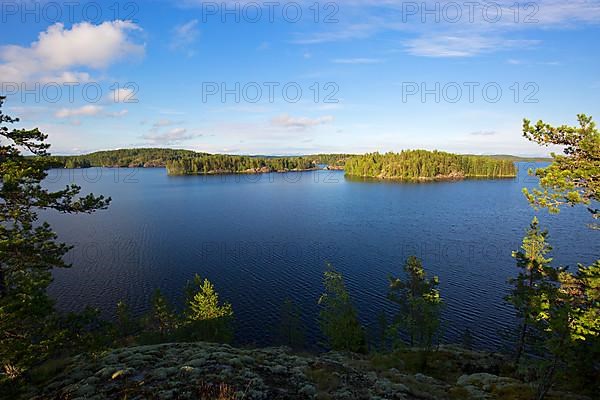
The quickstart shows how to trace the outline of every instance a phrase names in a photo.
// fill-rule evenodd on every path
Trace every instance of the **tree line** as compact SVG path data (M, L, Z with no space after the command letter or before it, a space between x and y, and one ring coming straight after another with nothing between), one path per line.
M114 167L128 168L157 167L166 167L172 175L205 173L204 170L211 171L221 171L225 173L238 173L253 169L259 170L267 168L273 171L282 170L305 169L321 164L336 166L343 166L345 162L352 155L344 154L319 154L294 157L290 156L273 157L263 156L244 156L211 154L186 150L162 148L134 148L130 149L124 149L100 151L82 155L70 156L55 156L51 157L56 161L56 167L69 168Z
M124 149L104 151L100 151L84 155L76 156L55 156L58 165L67 168L113 167L131 168L146 167L165 167L168 160L174 160L185 157L193 157L201 154L193 151L185 150L158 148L135 148L133 149Z
M315 163L308 158L300 157L258 157L227 155L209 155L204 155L168 160L166 164L167 174L172 175L224 174L245 173L280 172L296 171L312 169L316 167Z
M337 167L343 167L348 159L355 155L349 154L317 154L313 155L309 155L303 156L313 161L314 163Z
M437 151L415 150L406 150L399 153L373 153L352 157L345 163L345 171L348 176L404 180L476 178L481 177L489 178L512 177L516 176L516 168L513 162L509 160L499 159L483 156L467 156Z

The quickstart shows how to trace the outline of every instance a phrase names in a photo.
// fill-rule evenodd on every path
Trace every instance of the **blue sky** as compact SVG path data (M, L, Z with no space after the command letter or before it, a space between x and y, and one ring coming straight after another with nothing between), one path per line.
M478 2L417 2L373 0L271 2L251 1L202 2L194 0L108 2L1 1L2 35L0 39L0 91L9 97L6 107L10 114L21 117L24 127L38 126L49 135L55 154L75 154L97 150L131 147L172 147L219 153L254 154L302 154L324 152L398 151L407 148L437 149L462 153L543 155L549 152L521 138L521 119L543 119L556 124L575 124L577 112L599 116L600 62L600 1Z

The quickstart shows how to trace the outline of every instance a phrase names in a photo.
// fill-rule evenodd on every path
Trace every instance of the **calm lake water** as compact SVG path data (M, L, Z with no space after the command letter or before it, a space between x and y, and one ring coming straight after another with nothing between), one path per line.
M441 292L445 302L444 319L445 341L459 341L466 327L474 333L476 346L495 349L503 344L498 332L513 323L513 311L502 302L507 290L506 280L517 272L510 252L517 249L534 212L521 194L522 186L536 186L537 180L526 175L532 164L520 164L518 179L409 184L347 180L340 171L328 171L250 176L168 177L163 169L121 169L53 170L46 185L56 189L74 181L86 191L113 197L109 210L90 215L62 216L47 211L42 217L54 226L61 239L76 246L67 257L74 267L56 272L51 292L62 310L80 310L86 305L98 306L107 318L113 315L117 301L125 299L138 314L146 311L153 289L159 287L178 305L182 300L182 286L197 273L212 280L223 299L234 304L239 342L266 345L272 341L283 301L290 297L302 307L310 341L319 340L316 320L324 264L329 261L342 273L364 323L374 328L380 310L394 310L386 299L387 276L401 273L405 259L413 254L423 258L427 273L439 276ZM583 208L567 209L557 216L538 213L543 226L549 229L556 264L575 266L577 262L590 263L600 256L600 232L592 232L584 226L592 219Z

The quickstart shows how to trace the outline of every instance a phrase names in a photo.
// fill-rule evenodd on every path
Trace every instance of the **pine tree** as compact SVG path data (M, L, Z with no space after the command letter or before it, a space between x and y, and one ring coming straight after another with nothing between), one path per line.
M324 277L323 281L325 289L318 302L322 308L319 315L319 323L322 331L328 342L329 346L332 350L362 353L367 352L367 343L364 329L358 319L357 313L353 305L349 294L345 287L342 274L335 270L331 264L327 264L327 269L324 273Z
M60 191L52 192L43 187L42 183L49 169L57 166L56 162L47 151L50 145L44 142L48 137L37 129L12 129L8 126L20 121L1 112L5 97L0 96L0 367L6 372L0 376L17 377L27 370L33 363L42 361L55 351L62 336L56 333L58 321L53 302L47 297L46 290L52 280L51 269L69 267L62 257L72 248L58 241L49 224L38 220L38 211L49 209L64 213L90 213L108 206L110 200L90 194L79 198L80 188L74 184Z
M552 274L547 273L549 282L541 287L540 312L536 321L539 325L545 351L543 355L547 365L543 368L538 387L537 398L543 400L554 382L557 370L567 374L570 382L577 381L592 394L600 392L598 376L600 369L597 361L600 355L600 261L596 261L593 265L586 267L579 265L577 273L572 273L563 268L551 270ZM594 219L600 218L600 210L594 206L600 198L600 134L591 118L581 113L578 117L579 127L564 126L554 127L539 120L534 126L529 120L524 120L523 133L526 138L543 146L554 145L564 146L564 155L552 154L553 161L548 167L536 170L536 174L540 179L540 188L522 190L533 207L547 209L552 213L558 213L563 206L586 205ZM592 228L597 230L600 226L592 224Z
M277 335L279 344L291 347L293 349L302 349L305 344L305 338L304 327L302 321L300 307L290 299L286 299L282 306L280 320L279 322Z
M597 342L600 332L600 262L596 261L592 266L579 266L578 271L574 274L563 269L557 270L556 279L559 285L547 285L541 304L541 310L538 320L544 325L545 339L545 347L549 352L551 357L544 363L537 391L537 400L542 400L551 388L557 371L561 367L566 370L565 361L574 355L581 355L581 350L592 339ZM592 378L593 385L598 389L597 379ZM593 349L598 355L598 348ZM590 367L586 366L581 371Z
M572 206L580 204L587 205L593 219L600 219L600 209L595 209L593 201L600 201L600 133L591 117L581 114L576 117L580 125L576 127L566 126L554 127L539 120L534 126L529 120L525 119L523 125L523 134L526 138L543 146L556 145L564 147L564 155L552 154L553 160L552 164L545 168L538 169L534 172L540 179L540 188L531 190L522 189L530 203L536 207L545 208L554 213L558 213L561 206L567 205ZM600 229L598 225L591 226Z
M515 362L518 366L527 342L529 331L538 319L541 312L542 300L546 286L545 282L552 276L552 269L549 265L552 259L545 256L551 251L551 247L546 240L548 232L540 230L538 220L535 216L522 242L521 251L513 252L513 256L516 260L517 266L520 270L518 276L510 281L513 286L510 295L506 298L515 308L520 323L518 331L518 336L515 354Z
M376 336L378 340L378 350L381 352L385 352L388 348L388 344L389 328L385 311L381 311L378 316L377 321L377 329Z
M212 284L207 278L202 281L200 277L196 275L193 282L188 284L188 298L186 314L188 320L198 321L209 320L224 317L230 317L234 314L230 303L219 304L219 297Z
M407 275L406 281L395 277L390 277L388 298L399 306L399 311L393 322L396 327L406 329L410 339L410 346L416 345L428 349L432 347L434 338L439 334L442 302L438 288L439 282L437 276L428 280L421 262L417 257L412 256L407 259L404 269Z
M202 280L200 276L196 275L193 281L188 282L186 289L186 298L185 321L186 325L183 331L184 339L212 341L217 342L228 342L232 340L233 336L233 318L234 314L231 304L227 303L220 304L218 294L215 290L211 282L207 279Z
M174 309L159 289L156 289L151 300L151 309L148 320L149 329L151 333L157 333L162 341L170 338L179 326L179 319Z
M137 333L139 327L137 321L132 315L130 308L124 301L118 301L116 309L116 328L117 334L119 338L126 338Z

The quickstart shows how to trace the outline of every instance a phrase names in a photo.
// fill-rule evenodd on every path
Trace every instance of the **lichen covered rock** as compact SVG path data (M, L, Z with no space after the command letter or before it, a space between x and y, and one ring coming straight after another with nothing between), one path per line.
M83 356L74 357L64 372L27 393L25 398L38 400L47 399L222 399L226 400L317 399L339 400L370 399L388 400L435 399L512 399L515 393L526 394L530 387L515 379L495 375L487 371L496 369L494 358L485 353L468 352L461 356L460 350L446 350L431 359L431 363L450 363L464 365L469 372L459 376L435 377L420 373L411 373L404 367L411 359L379 360L378 364L373 357L332 352L319 355L295 354L286 348L239 349L231 346L198 342L131 347L114 350L94 359ZM553 394L550 398L575 398L560 394ZM478 365L487 372L470 372Z

